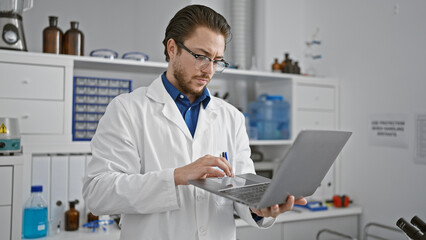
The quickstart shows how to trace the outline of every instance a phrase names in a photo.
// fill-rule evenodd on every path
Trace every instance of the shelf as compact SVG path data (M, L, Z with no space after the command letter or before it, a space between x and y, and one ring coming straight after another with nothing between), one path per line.
M115 224L111 226L107 226L107 231L105 232L101 230L97 229L95 233L90 230L85 228L80 228L79 230L75 231L61 231L60 233L56 234L50 234L49 236L42 238L45 239L55 240L64 239L71 239L76 240L74 239L83 240L118 240L120 237L120 231L116 225Z
M92 69L123 72L129 71L132 72L155 74L161 73L166 70L168 66L168 62L159 62L149 61L143 62L125 59L108 59L96 57L67 55L63 54L54 54L35 52L23 52L7 50L0 50L0 53L5 56L5 60L9 62L17 61L18 62L23 62L25 58L30 62L34 63L60 65L67 65L70 63L74 65L74 68L81 69ZM330 79L325 78L299 75L275 72L235 69L227 68L222 74L215 74L214 78L220 79L223 78L230 78L236 80L276 80L280 81L285 80L301 80L314 83L320 81L323 83L329 81ZM331 83L335 83L335 81L331 81Z

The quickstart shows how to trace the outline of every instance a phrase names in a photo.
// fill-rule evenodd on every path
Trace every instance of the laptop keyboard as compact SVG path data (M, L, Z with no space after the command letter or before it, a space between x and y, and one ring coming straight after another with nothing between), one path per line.
M269 183L265 183L257 185L244 187L237 188L233 188L225 190L220 191L220 192L227 194L236 198L241 199L251 204L251 203L255 203L259 202L269 185Z

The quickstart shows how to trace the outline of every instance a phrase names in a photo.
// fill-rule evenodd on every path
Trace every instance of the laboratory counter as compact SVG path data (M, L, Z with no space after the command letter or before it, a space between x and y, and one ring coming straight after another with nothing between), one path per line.
M331 207L327 210L323 211L311 211L303 208L295 207L295 211L291 211L280 215L277 219L274 225L270 229L262 230L257 229L250 226L241 219L236 219L237 233L237 239L258 239L257 236L263 236L269 239L306 239L304 237L307 232L312 231L313 236L312 239L314 239L316 232L324 228L327 228L358 236L359 232L359 218L362 212L361 207L356 206L352 206L347 208L335 208ZM120 231L115 223L107 228L107 232L97 228L96 233L86 228L81 228L77 231L69 232L63 231L58 234L51 234L47 237L40 239L47 239L51 240L60 239L91 240L118 240L120 235ZM289 238L288 234L297 238ZM306 224L309 224L309 231L306 227ZM304 235L300 238L300 234Z

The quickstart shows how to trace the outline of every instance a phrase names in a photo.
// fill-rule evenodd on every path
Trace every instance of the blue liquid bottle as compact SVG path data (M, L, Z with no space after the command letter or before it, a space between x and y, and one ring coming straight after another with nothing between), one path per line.
M259 140L265 140L290 139L290 107L288 102L284 100L284 97L279 95L270 95L264 94L260 95L258 100L250 103L249 105L250 115L250 127L257 128L257 136Z
M47 204L41 194L43 189L42 186L31 186L31 197L27 201L24 208L23 221L23 238L36 238L43 237L47 235L48 226L47 209Z

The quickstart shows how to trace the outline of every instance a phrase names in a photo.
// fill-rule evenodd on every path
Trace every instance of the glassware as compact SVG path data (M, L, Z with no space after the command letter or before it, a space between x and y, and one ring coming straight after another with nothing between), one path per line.
M62 48L63 32L57 27L58 21L58 17L54 16L49 16L49 26L44 29L43 32L43 52L46 53L53 53L58 54L62 53Z
M79 213L75 208L75 204L79 203L78 202L77 200L75 201L70 201L69 204L70 208L69 210L65 212L65 230L68 231L73 231L78 230L79 226Z
M88 223L99 220L99 217L94 215L93 213L89 212L88 217L87 223L88 221Z
M23 222L23 236L26 238L35 238L42 237L47 235L48 224L47 209L47 204L42 195L43 186L31 186L31 197L27 201L24 207Z
M129 59L144 62L149 60L149 56L141 52L129 52L124 54L123 53L122 59Z
M95 57L97 57L109 59L114 59L118 58L118 53L115 51L108 49L97 49L90 52L90 56Z
M82 56L84 55L84 35L78 28L79 26L79 22L73 21L71 21L71 29L68 30L65 34L63 40L63 54Z
M278 58L276 58L275 57L274 62L272 65L272 71L275 72L281 72L281 66L279 62L278 63Z
M119 55L116 51L109 49L95 49L90 52L90 56L95 57L97 57L109 59L116 59L120 56ZM131 52L127 52L122 55L122 59L134 60L137 61L144 62L149 60L149 56L146 54L142 52L133 51Z
M22 16L23 12L33 7L33 0L0 0L0 12L9 13L14 13L19 15Z

